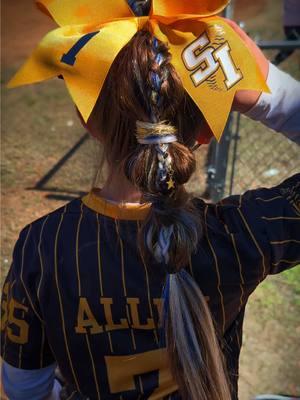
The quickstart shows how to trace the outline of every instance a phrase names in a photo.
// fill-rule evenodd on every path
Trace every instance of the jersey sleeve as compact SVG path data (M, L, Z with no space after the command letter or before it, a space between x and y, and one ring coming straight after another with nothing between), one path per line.
M258 212L259 217L267 239L268 274L276 274L293 267L300 265L300 174L296 174L275 187L268 189L266 188L250 191L244 195L245 198L250 197L255 201L255 206Z
M39 369L53 364L55 360L50 349L47 341L45 325L39 309L39 305L37 293L38 284L41 276L41 268L39 259L38 244L38 240L33 233L32 224L22 230L14 248L12 264L4 283L1 302L1 358L13 367L24 369Z

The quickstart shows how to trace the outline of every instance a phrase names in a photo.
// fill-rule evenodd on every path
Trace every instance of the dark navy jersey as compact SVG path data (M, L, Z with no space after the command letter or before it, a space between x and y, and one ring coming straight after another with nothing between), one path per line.
M149 205L121 206L105 201L92 190L86 196L74 200L28 225L22 230L14 249L12 264L4 285L2 300L2 358L8 363L21 369L39 369L56 362L73 393L77 391L92 399L112 400L151 399L180 399L168 366L165 349L160 346L158 323L165 272L161 265L146 264L137 251L137 235L143 219L149 211ZM206 298L216 324L216 328L224 339L223 348L233 389L232 399L237 399L238 363L242 339L242 330L245 308L249 296L267 275L279 273L300 263L300 174L288 179L275 188L251 190L240 196L231 196L216 204L207 204L199 199L194 199L204 229L197 253L192 256L186 267L196 280Z

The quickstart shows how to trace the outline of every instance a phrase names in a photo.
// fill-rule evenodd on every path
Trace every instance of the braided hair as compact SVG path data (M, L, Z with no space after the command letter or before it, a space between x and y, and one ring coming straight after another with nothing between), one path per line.
M143 201L151 202L151 208L146 218L142 222L138 235L138 245L143 261L165 269L165 282L162 296L164 301L161 315L162 345L166 345L171 370L183 400L230 400L231 396L218 339L212 318L206 301L198 285L188 271L189 260L199 247L202 236L202 216L191 197L184 188L184 184L188 182L196 167L195 157L191 149L196 134L202 121L202 116L197 107L186 93L172 64L168 46L154 37L149 28L138 32L120 52L113 63L92 116L98 122L99 132L105 132L102 141L108 163L121 170L127 178L142 194ZM149 2L127 0L137 15L145 15L144 4L149 8Z
M218 341L214 331L214 325L205 299L200 289L186 268L191 256L197 249L202 234L201 217L196 211L190 196L185 190L183 185L188 181L195 170L196 164L193 152L184 143L178 131L176 142L156 144L151 143L151 130L155 132L155 125L161 124L165 117L176 109L176 104L171 112L169 80L171 56L166 45L148 33L143 33L148 38L150 51L148 79L142 81L143 73L136 67L140 96L146 104L147 113L150 121L149 142L141 142L128 157L125 164L125 173L129 180L140 189L145 201L151 201L152 207L142 226L139 239L141 251L145 258L162 264L166 271L166 280L162 295L164 304L161 316L162 335L162 342L167 345L171 369L180 389L182 398L192 400L230 400L230 393ZM171 187L166 184L173 180Z

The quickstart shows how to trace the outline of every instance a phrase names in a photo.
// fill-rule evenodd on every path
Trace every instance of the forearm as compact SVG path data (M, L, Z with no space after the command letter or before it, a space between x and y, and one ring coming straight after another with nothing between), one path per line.
M290 139L299 144L300 144L300 82L297 81L289 75L270 64L269 72L267 80L267 83L272 93L262 93L257 102L250 110L245 113L250 118L261 122L270 128L274 130L282 133Z

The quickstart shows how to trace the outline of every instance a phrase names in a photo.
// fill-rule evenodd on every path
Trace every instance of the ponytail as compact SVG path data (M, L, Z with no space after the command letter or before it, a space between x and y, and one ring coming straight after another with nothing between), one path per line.
M142 97L149 92L149 115L151 123L137 122L137 147L127 158L124 165L124 170L127 177L142 193L145 201L151 201L152 205L150 212L142 226L139 238L139 245L144 259L152 259L166 266L166 281L162 295L164 303L161 319L161 323L165 337L171 371L178 384L182 397L187 400L230 400L230 394L221 353L209 309L201 290L192 277L184 268L192 253L196 251L201 233L200 218L183 186L190 178L196 167L195 157L191 150L178 141L176 129L161 120L160 110L165 108L168 88L169 66L170 57L165 45L154 37L150 38L151 46L150 71L148 77L149 87L143 89L139 81L139 87L143 90ZM137 76L142 76L141 70Z
M145 200L153 202L148 215L141 226L139 237L139 246L144 259L156 261L166 266L166 280L163 291L163 307L161 315L161 325L165 338L171 372L178 385L183 400L230 400L230 393L221 352L216 335L211 315L206 301L198 285L185 268L192 254L196 251L201 233L200 216L193 204L190 197L182 185L189 179L195 168L195 160L192 152L185 146L177 142L169 145L168 151L173 161L174 177L176 188L169 194L162 189L155 192L155 186L158 163L156 152L154 145L139 145L126 161L125 166L125 173L129 180L142 191Z
M184 400L230 400L230 390L220 349L208 305L198 285L186 270L191 255L196 252L202 233L201 218L184 186L188 182L196 167L195 157L191 149L195 142L194 138L203 116L185 91L171 63L171 56L166 45L158 40L149 31L139 31L125 47L121 50L111 68L93 113L98 122L108 163L121 168L130 182L142 193L144 201L151 202L150 212L142 224L138 239L139 247L145 261L154 261L166 266L166 280L163 292L164 305L161 316L161 325L164 332L171 371L179 387L179 392Z
M231 399L230 393L222 357L208 305L199 287L191 276L184 268L174 274L167 274L166 283L163 293L164 303L162 321L164 330L166 334L166 342L171 370L184 400L227 400Z

